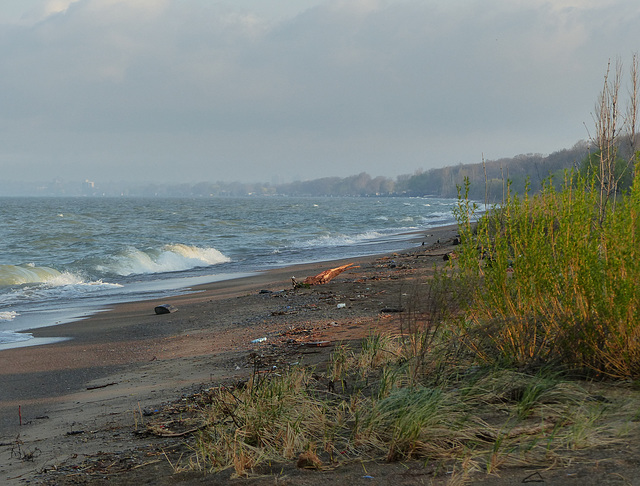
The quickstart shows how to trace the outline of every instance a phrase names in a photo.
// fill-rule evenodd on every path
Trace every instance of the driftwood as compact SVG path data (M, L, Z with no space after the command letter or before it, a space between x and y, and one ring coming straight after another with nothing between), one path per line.
M294 279L294 286L305 285L303 286L319 285L327 283L341 273L350 268L356 268L358 267L353 267L354 263L350 263L339 267L334 268L321 272L321 273L311 277L307 277L300 285Z

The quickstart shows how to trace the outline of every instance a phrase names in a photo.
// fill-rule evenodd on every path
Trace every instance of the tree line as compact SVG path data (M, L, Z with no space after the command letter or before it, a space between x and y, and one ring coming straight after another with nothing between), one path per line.
M491 203L502 201L508 183L513 193L523 193L527 186L531 192L539 192L544 181L551 178L561 184L564 170L572 168L586 170L593 165L598 153L590 150L590 142L580 141L570 148L557 151L548 155L536 154L524 154L509 158L482 161L474 164L461 164L426 170L419 170L412 174L401 175L394 179L382 176L373 177L365 172L347 177L328 177L280 184L231 182L209 182L174 184L151 184L95 183L87 192L87 187L75 182L56 181L33 188L13 184L4 186L0 181L0 195L80 196L182 197L267 196L357 196L361 197L428 196L451 198L457 197L457 189L468 177L470 184L469 197ZM10 192L19 188L20 194Z
M465 178L469 179L471 189L469 196L474 199L483 200L486 196L490 202L501 201L508 183L512 192L523 193L528 185L530 191L536 192L540 190L545 180L552 178L562 182L564 170L574 168L579 169L589 155L589 144L585 141L580 141L571 148L558 151L546 156L541 154L530 154L469 164L461 164L422 171L418 171L413 174L399 176L395 180L379 176L374 178L366 173L344 178L332 177L280 185L272 187L276 194L299 196L410 196L418 197L429 196L452 198L457 197L457 187L463 185Z

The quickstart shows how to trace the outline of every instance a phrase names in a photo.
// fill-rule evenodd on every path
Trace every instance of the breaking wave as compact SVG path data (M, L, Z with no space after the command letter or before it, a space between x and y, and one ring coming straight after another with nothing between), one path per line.
M39 267L32 264L24 265L0 265L0 285L5 286L38 283L43 283L59 277L63 274L54 268L46 267Z
M219 251L213 248L202 248L180 244L166 245L159 250L151 249L143 251L135 248L130 248L113 257L110 262L96 267L98 271L124 276L140 274L148 274L183 271L198 267L209 266L232 261Z

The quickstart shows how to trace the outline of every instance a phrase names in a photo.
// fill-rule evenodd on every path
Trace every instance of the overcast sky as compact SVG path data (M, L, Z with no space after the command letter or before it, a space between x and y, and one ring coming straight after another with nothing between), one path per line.
M633 0L197 0L1 0L0 7L0 176L5 180L66 180L182 182L213 181L284 181L366 173L391 177L434 167L492 159L524 153L550 153L586 139L608 60L620 57L628 68L632 53L640 50L640 2Z

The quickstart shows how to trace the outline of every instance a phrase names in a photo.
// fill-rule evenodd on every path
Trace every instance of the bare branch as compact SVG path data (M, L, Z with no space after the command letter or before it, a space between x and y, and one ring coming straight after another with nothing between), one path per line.
M589 135L591 142L597 150L598 166L596 173L596 180L600 192L599 203L599 221L601 225L604 220L607 208L610 203L615 207L615 198L622 180L633 169L635 174L636 147L637 139L638 107L640 92L640 81L638 75L638 54L633 56L631 71L631 85L629 95L629 103L625 111L621 112L620 88L623 76L622 63L618 58L614 70L609 60L602 89L597 101L593 118L595 126L594 136ZM626 163L626 167L619 167L620 149L621 142L627 138L630 145L630 155Z

